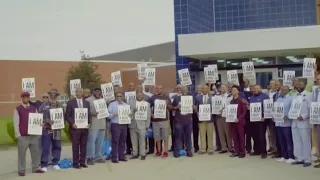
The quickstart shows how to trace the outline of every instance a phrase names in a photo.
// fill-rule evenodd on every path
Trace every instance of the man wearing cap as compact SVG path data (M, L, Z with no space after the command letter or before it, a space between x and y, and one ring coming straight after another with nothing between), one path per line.
M95 108L94 101L97 100L102 99L101 88L97 87L93 89L93 95L86 99L89 102L92 119L92 124L89 130L87 144L87 164L90 165L94 165L95 161L97 163L102 163L106 162L102 159L102 149L104 140L106 125L106 118L102 118L98 119L98 116L97 118L98 113Z
M28 129L29 113L36 113L37 111L36 107L33 106L29 104L30 99L30 95L28 92L24 92L21 94L22 104L18 106L17 106L14 112L13 118L14 122L14 127L15 135L18 141L18 172L19 176L25 176L26 166L26 153L29 148L31 156L32 164L32 172L35 173L41 173L45 172L38 168L40 163L39 142L40 136L38 135L29 135L28 133Z
M49 101L42 104L39 109L39 113L43 113L43 116L44 126L41 138L41 145L42 149L41 158L41 166L43 171L46 172L47 170L48 165L49 157L51 158L50 153L52 156L52 165L55 170L59 170L60 168L57 163L60 159L61 153L61 129L57 129L53 130L51 126L53 123L52 118L50 115L50 109L55 109L59 108L63 109L63 107L61 103L57 101L57 97L60 95L57 89L54 88L49 91L47 96L50 96Z
M86 168L88 167L85 162L86 160L86 150L88 134L88 128L90 128L91 124L91 119L92 117L90 112L90 106L89 102L83 99L83 89L81 88L77 88L76 91L76 97L72 99L67 103L66 112L66 120L68 121L69 125L69 130L72 141L73 166L74 169ZM87 128L78 128L76 124L75 123L75 109L78 108L82 108L87 109L88 114L87 115L88 124Z

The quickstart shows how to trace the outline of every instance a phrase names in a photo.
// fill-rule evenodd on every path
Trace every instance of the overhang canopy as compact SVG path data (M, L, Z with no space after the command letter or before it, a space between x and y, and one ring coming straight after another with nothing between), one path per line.
M231 31L225 32L202 33L178 35L179 49L179 56L183 56L198 59L227 59L244 58L267 57L279 56L302 55L309 55L317 53L320 53L320 25L313 26L306 26L282 28L276 28L252 30Z

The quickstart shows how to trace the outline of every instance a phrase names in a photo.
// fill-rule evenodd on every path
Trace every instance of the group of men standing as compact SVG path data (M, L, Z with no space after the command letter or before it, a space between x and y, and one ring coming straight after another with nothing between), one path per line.
M215 150L221 154L230 152L232 157L244 158L247 153L253 156L260 155L262 159L266 158L269 152L273 157L291 164L301 164L305 167L311 166L311 138L318 140L313 140L313 147L319 150L320 130L319 125L315 125L311 137L310 111L310 102L320 102L319 86L313 98L303 81L293 78L293 89L282 85L279 81L271 80L268 86L268 92L263 93L260 85L251 85L247 79L242 87L231 84L226 85L217 83L197 86L196 92L192 95L185 86L177 85L174 90L175 95L170 97L165 94L161 85L148 87L144 91L141 85L136 87L134 83L130 83L127 92L136 91L136 99L132 101L127 101L120 87L114 86L115 100L107 101L109 117L105 118L99 118L93 101L103 99L100 87L94 88L91 95L88 91L80 88L76 89L75 97L68 102L65 111L65 119L69 125L69 131L72 142L73 167L77 169L85 168L96 163L104 163L102 149L105 137L111 140L112 151L111 162L116 163L127 161L125 154L131 154L130 159L138 159L145 160L147 154L153 154L156 144L156 156L168 157L168 152L173 151L174 157L179 158L181 150L185 150L188 157L192 157L194 152L199 152L200 155L206 154L213 155ZM25 176L25 158L27 149L30 149L32 160L32 169L34 173L42 173L48 171L49 158L53 157L51 162L54 169L60 169L57 164L61 155L61 129L52 130L51 126L53 122L48 110L63 107L57 100L59 93L55 88L42 96L43 101L30 102L30 94L26 92L21 93L22 103L14 111L14 127L16 136L18 140L18 172L20 176ZM267 99L271 99L275 102L284 103L284 123L275 123L273 118L263 118L258 122L250 122L250 103L262 103ZM220 96L225 105L218 114L211 115L211 119L207 121L199 121L199 105L208 104L214 106L211 98L215 96ZM43 113L43 131L41 136L28 135L28 113ZM86 108L88 112L88 126L84 128L78 128L75 122L75 108ZM299 99L302 103L300 114L297 119L289 119L288 113L293 99ZM233 123L226 122L226 108L227 104L238 104L237 120ZM131 124L119 124L119 108L125 105L129 105L130 111ZM182 96L193 96L192 113L182 113L181 108ZM134 116L138 112L137 103L146 105L148 115L144 118ZM164 104L166 111L164 116L159 116L157 111L160 101ZM146 131L152 127L154 136L145 140ZM168 149L169 127L171 127L172 148ZM268 132L270 148L267 152L266 133ZM320 76L318 76L315 85L320 86ZM150 146L146 149L146 141ZM194 150L192 152L192 138ZM200 136L200 146L198 141Z

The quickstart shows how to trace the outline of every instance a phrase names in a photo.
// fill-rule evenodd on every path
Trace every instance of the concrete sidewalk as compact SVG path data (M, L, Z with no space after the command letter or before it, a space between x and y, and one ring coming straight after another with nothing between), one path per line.
M284 163L280 163L273 159L268 159L262 160L258 157L247 157L243 159L235 158L229 158L229 154L215 154L211 156L207 155L196 155L192 158L184 157L177 159L169 156L167 159L157 158L149 155L145 161L137 160L132 160L127 162L116 164L108 163L91 166L87 169L76 170L70 169L55 171L51 170L42 175L27 173L23 179L28 180L40 180L75 179L79 180L98 179L117 179L121 180L125 179L136 180L146 179L159 180L210 180L214 179L229 180L237 179L242 180L249 180L253 179L266 180L274 179L275 180L304 180L302 179L315 180L320 178L320 169L316 169L312 167L304 168L301 166L295 166ZM1 171L0 180L12 180L21 179L15 171L17 167L17 154L16 150L9 150L7 151L0 151L1 161L0 169ZM71 146L63 147L63 157L71 157ZM29 153L28 155L28 161L30 165Z

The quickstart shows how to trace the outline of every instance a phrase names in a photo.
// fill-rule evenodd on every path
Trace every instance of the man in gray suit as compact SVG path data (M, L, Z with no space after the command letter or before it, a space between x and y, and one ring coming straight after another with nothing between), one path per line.
M149 127L150 124L151 114L150 104L146 101L144 99L144 95L140 92L139 91L136 95L136 101L130 101L131 110L132 108L134 113L130 124L129 125L131 139L133 155L129 158L132 159L136 159L140 156L141 156L141 160L145 160L146 154L145 141L145 137L146 131ZM137 107L136 106L137 102L142 102L146 103L147 108L143 108L143 106ZM144 112L146 112L147 116L145 118L144 116ZM138 155L138 151L139 149L139 153Z

